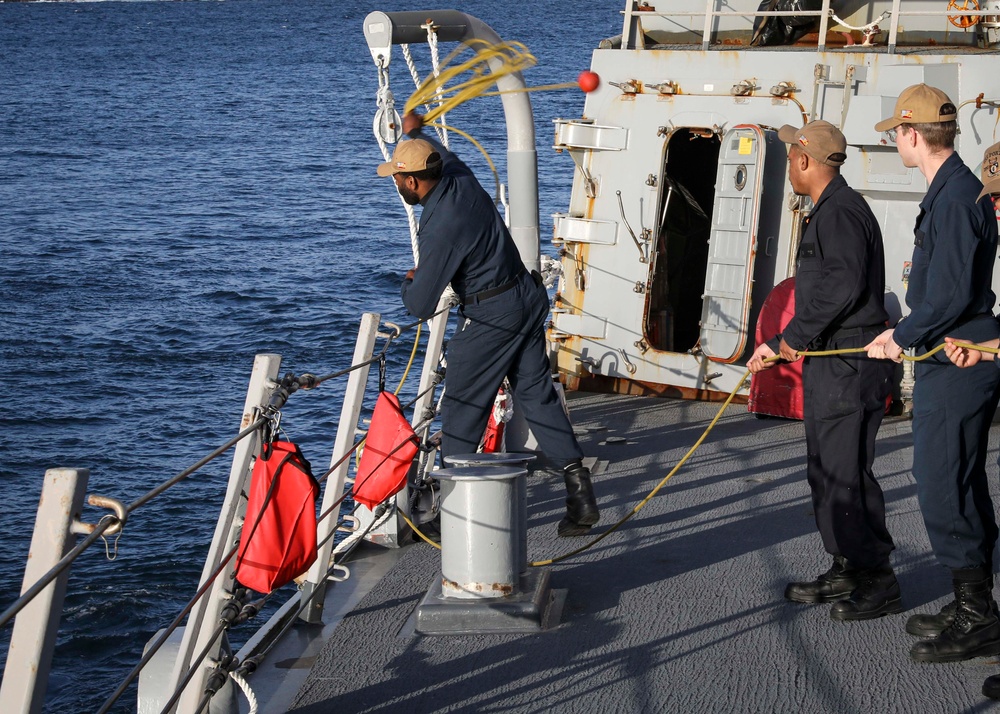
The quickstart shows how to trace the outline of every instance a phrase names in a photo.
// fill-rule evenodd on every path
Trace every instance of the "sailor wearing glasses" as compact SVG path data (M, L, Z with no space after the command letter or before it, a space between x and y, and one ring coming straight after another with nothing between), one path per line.
M916 364L913 400L913 471L919 502L932 549L940 563L950 569L955 599L936 614L918 614L908 618L906 631L924 638L911 647L910 658L920 662L951 662L1000 654L1000 617L992 594L993 578L992 561L998 530L985 470L990 422L997 405L1000 371L987 364L956 370L942 352ZM997 223L992 202L982 199L982 185L954 150L958 110L943 91L922 83L908 88L899 96L893 115L875 125L876 131L896 130L896 147L905 166L919 168L929 187L919 207L906 301L910 314L866 347L869 356L900 361L902 349L912 347L922 355L943 342L946 335L965 341L982 342L1000 337L1000 327L991 313L997 298L991 289L993 268L997 255Z

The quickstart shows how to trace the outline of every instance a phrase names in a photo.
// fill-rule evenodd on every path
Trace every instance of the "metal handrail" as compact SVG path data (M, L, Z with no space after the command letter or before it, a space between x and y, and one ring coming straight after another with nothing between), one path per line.
M104 517L95 525L85 524L73 519L69 510L63 536L78 534L87 536L64 554L61 559L42 575L36 576L33 583L0 616L0 628L7 624L55 582L64 591L70 567L79 556L103 536L120 531L130 513L154 499L263 427L272 418L268 407L255 409L254 418L238 434L190 467L159 485L126 506L113 499L91 496L89 501L92 505L112 507L115 513ZM308 374L299 379L290 374L280 382L275 378L270 380L267 389L282 393L280 401L281 406L289 394L300 388L315 387L321 382L363 369L384 357L390 346L402 333L432 319L446 319L450 304L444 306L430 318L402 326L386 323L391 330L389 334L380 334L386 341L379 355L355 364L344 370L317 379ZM206 596L236 549L233 548L214 572L205 579L198 591L164 635L168 634L179 625L181 620ZM52 613L61 608L61 595L58 603L49 603L48 608L51 625L44 627L45 632L53 632L51 642L39 652L41 661L37 671L47 671L51 658L58 618L52 620ZM21 688L13 696L17 701L17 706L32 707L44 694L44 684L37 686L32 682L27 690ZM123 685L105 704L105 708L114 702L163 643L165 636L152 646ZM82 481L75 488L77 495L75 509L79 508L86 483L87 471L82 471ZM358 445L354 446L338 462L347 460ZM273 394L269 402L274 407L279 407ZM248 413L243 420L248 421Z
M820 17L820 24L817 48L822 51L826 46L826 37L829 21L835 13L830 6L830 0L824 0L820 10L808 11L763 11L715 10L711 8L717 0L706 0L706 7L703 12L693 11L668 11L662 12L654 10L626 9L623 14L628 18L635 17L704 17L705 21L702 36L702 49L707 50L711 44L713 18L720 17ZM975 10L901 10L901 0L893 0L890 15L890 24L887 51L893 53L897 44L899 18L909 16L950 17L981 16L991 14L983 8ZM623 46L628 45L626 36Z

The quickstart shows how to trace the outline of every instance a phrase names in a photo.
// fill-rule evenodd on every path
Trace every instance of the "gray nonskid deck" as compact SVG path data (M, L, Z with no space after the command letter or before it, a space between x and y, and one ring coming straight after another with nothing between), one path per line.
M439 552L424 544L409 547L395 568L342 622L326 645L289 712L484 711L525 712L930 712L1000 711L1000 705L980 695L981 680L1000 669L995 659L943 665L915 664L906 656L913 639L902 631L906 618L916 610L938 609L948 597L948 575L931 557L910 474L910 422L889 419L881 431L876 469L888 499L890 528L898 547L893 557L908 612L860 624L830 621L829 606L794 605L783 600L782 591L789 578L811 577L829 567L815 528L803 473L804 447L802 423L756 419L734 405L692 459L642 511L614 535L574 559L551 566L552 587L569 590L559 627L535 635L419 636L404 626L439 568ZM619 520L666 474L702 432L719 405L638 397L574 394L569 401L585 452L607 465L594 479L603 515L599 529ZM529 478L529 559L546 559L579 545L581 541L554 537L564 498L563 485L551 474L539 471ZM990 461L994 473L998 431L994 429Z

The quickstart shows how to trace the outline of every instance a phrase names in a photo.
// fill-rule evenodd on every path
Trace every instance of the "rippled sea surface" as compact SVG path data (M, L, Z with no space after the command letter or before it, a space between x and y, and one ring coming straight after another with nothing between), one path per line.
M412 264L405 215L390 184L373 175L381 156L371 133L378 77L363 38L362 21L367 12L452 7L479 17L505 38L528 44L540 63L525 76L531 86L575 80L600 38L621 32L618 0L581 0L570 5L531 1L367 5L355 0L232 0L221 2L0 3L0 388L0 500L5 505L0 535L0 607L5 608L18 596L44 471L53 467L90 468L89 491L131 502L236 434L255 353L280 353L283 372L326 374L348 366L362 311L406 323L398 292L401 276ZM224 492L230 462L224 457L132 515L112 561L101 546L84 553L73 569L47 696L46 712L96 711L140 657L144 644L194 592ZM573 162L551 150L552 118L581 115L580 91L532 94L538 139L543 250L549 250L550 215L568 205ZM328 463L343 385L333 384L292 396L281 424L315 464ZM504 171L505 131L499 100L482 98L449 115L449 121L481 140ZM400 106L412 91L412 82L398 58L391 78ZM452 144L487 182L487 166L470 146L455 138ZM409 344L390 355L388 381L399 381ZM430 71L427 48L414 49L422 74ZM134 685L114 711L135 710ZM0 633L0 654L6 655L10 627ZM87 507L83 517L96 521L103 512Z

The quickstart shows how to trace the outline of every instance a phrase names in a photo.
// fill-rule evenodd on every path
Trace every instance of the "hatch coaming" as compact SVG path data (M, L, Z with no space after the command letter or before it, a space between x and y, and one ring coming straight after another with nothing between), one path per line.
M559 142L560 129L557 121L557 146L573 157L575 175L568 211L556 218L555 242L563 251L564 280L560 286L553 324L559 370L576 377L594 374L683 388L729 391L736 384L753 344L754 312L773 285L793 273L797 227L809 201L794 197L787 182L784 158L773 163L762 188L770 191L770 206L757 222L752 248L758 258L764 252L769 259L752 270L751 318L742 337L745 343L730 370L695 348L660 349L650 331L650 311L657 267L654 230L663 202L666 145L678 131L695 130L721 137L738 124L773 128L821 117L843 128L849 144L843 176L868 199L884 230L887 272L887 304L892 312L901 312L905 299L905 267L912 249L912 224L926 185L918 171L903 167L895 150L872 126L888 114L902 88L921 81L943 87L961 106L958 151L973 169L992 138L997 109L969 102L981 94L988 100L1000 98L1000 82L990 68L998 59L995 54L915 56L836 51L798 55L802 61L790 62L787 51L758 51L596 50L591 68L601 76L600 88L587 96L582 122L601 127L600 133L617 139L602 146L578 149ZM559 221L587 227L597 239L580 242ZM734 96L734 90L751 86L747 96ZM784 96L771 95L771 87L790 91Z

